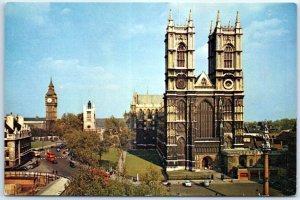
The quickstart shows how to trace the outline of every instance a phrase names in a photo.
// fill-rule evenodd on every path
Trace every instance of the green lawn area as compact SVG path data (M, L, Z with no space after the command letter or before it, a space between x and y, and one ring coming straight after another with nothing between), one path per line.
M37 141L35 142L31 142L31 148L39 148L44 147L50 145L56 145L56 142L48 141Z
M120 152L121 152L119 149L115 148L110 148L108 152L105 152L102 156L101 160L101 164L104 168L109 169L111 167L115 168L116 167L120 156Z
M210 179L212 172L196 172L181 170L177 170L179 171L168 171L167 174L169 180L182 180L191 179L189 180L196 179Z
M129 150L127 153L125 165L126 169L126 172L127 176L133 176L135 177L138 173L140 178L140 175L147 173L147 168L151 165L156 169L159 171L162 171L162 163L161 159L155 150L144 150L138 149L140 150ZM161 175L161 179L164 179L163 175Z

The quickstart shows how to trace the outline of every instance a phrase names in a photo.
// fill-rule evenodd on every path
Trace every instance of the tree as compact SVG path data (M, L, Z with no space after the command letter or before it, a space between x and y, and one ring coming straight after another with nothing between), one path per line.
M153 167L153 165L149 165L147 168L146 173L141 175L141 182L140 189L141 195L146 196L144 195L157 196L165 196L169 194L167 190L161 183L161 174L158 170Z
M86 133L80 130L69 129L64 135L68 148L70 148L76 157L78 161L79 161L90 166L95 167L100 163L100 158L99 149L102 143L101 142L100 137L97 133L93 132Z
M83 125L82 114L77 114L77 115L69 113L65 113L61 118L56 121L55 122L52 128L52 132L56 135L62 136L66 133L71 131L69 130L78 130L78 131L82 130Z

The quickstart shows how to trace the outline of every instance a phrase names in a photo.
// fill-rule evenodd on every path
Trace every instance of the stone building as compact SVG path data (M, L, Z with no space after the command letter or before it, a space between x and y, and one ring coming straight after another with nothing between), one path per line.
M156 146L157 133L158 113L159 109L161 109L163 105L163 95L150 95L148 94L144 95L140 95L135 92L133 98L129 115L129 128L136 132L136 144L137 148L155 148Z
M50 83L48 87L48 90L45 96L46 114L46 129L50 131L53 124L57 119L57 96L55 92L54 86L52 82L52 78L51 77Z
M216 26L211 25L208 37L208 75L204 72L197 76L194 74L195 66L194 58L195 52L195 30L193 18L190 11L186 25L175 25L170 11L165 37L165 82L164 105L164 119L165 123L161 130L158 131L158 141L157 139L158 150L164 159L166 166L166 170L178 170L182 169L196 171L203 169L211 168L220 163L220 152L226 149L238 149L243 147L242 139L243 135L243 102L244 94L242 62L242 38L243 32L240 23L239 15L237 14L234 26L222 26L219 12L218 12Z
M96 108L94 103L90 103L92 102L90 101L87 103L88 104L83 106L83 130L86 131L96 131Z
M5 153L5 169L8 168L13 168L23 164L24 163L31 159L31 135L30 128L25 124L24 123L24 118L21 116L15 116L11 115L7 115L4 119L4 130L5 138L4 136L5 146L4 145Z

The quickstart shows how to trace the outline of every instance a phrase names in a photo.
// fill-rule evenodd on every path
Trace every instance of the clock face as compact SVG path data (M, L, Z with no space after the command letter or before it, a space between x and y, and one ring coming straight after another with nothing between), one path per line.
M184 89L186 86L186 81L182 78L178 78L180 79L177 79L176 83L176 87L179 89Z
M52 101L52 98L48 98L47 101L49 103L53 102Z
M233 81L230 79L226 79L224 82L224 88L227 89L232 89L233 87Z

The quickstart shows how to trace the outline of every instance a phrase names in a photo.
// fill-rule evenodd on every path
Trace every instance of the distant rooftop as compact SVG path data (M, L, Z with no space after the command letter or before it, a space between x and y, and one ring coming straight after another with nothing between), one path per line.
M138 95L137 102L137 104L161 104L163 101L163 95Z

